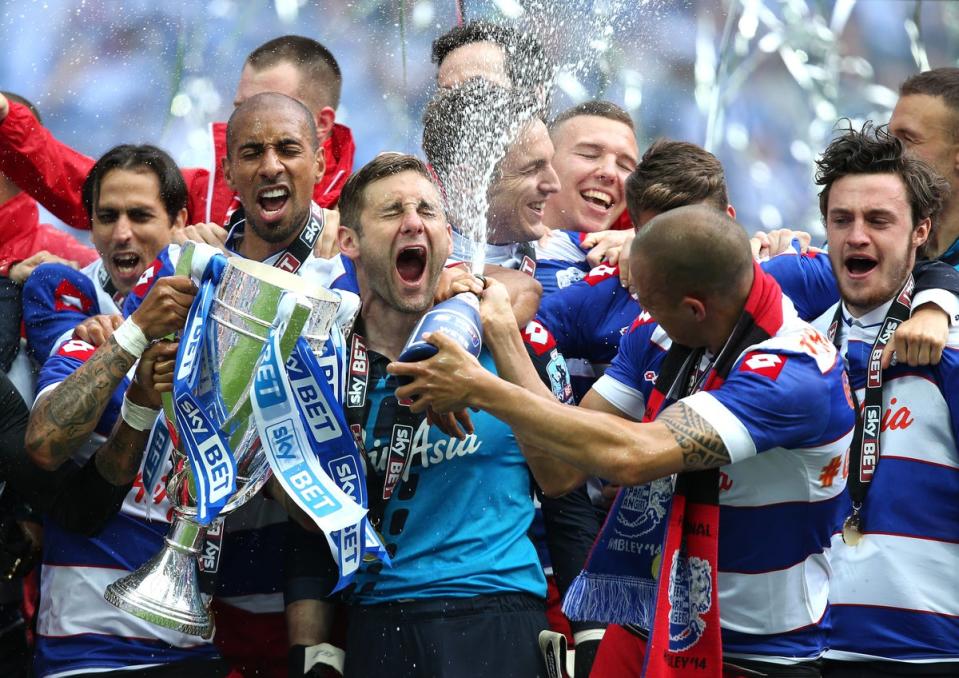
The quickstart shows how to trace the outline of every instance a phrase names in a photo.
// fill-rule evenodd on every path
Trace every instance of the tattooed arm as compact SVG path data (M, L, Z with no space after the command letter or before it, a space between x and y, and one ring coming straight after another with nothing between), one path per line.
M112 394L137 359L120 347L111 336L93 355L65 380L39 399L31 414L26 435L26 450L31 460L42 469L50 471L58 469L93 432L109 401Z
M130 426L120 417L107 441L97 450L94 460L99 474L112 485L122 486L131 484L137 475L150 433L149 429L141 431ZM158 410L163 406L159 393L172 391L172 381L178 342L163 341L154 344L144 352L138 363L135 376L126 392L126 399L133 404Z
M113 392L136 361L135 357L120 347L113 336L72 374L37 402L31 415L26 437L26 446L29 457L39 467L46 470L55 470L66 461L94 430L108 403ZM187 276L170 276L157 281L131 319L140 328L147 339L152 341L182 328L196 292L195 286Z
M569 465L617 484L629 486L637 485L678 472L718 467L730 462L730 457L720 436L712 426L682 401L664 410L655 422L636 423L611 414L564 405L549 397L503 380L486 370L452 340L435 332L429 340L441 349L433 358L415 363L391 363L389 372L415 377L413 382L397 390L397 397L414 397L413 412L421 411L431 406L438 412L474 407L487 411L509 425L529 460L534 454L540 466L550 457L557 466ZM544 491L561 494L560 484Z

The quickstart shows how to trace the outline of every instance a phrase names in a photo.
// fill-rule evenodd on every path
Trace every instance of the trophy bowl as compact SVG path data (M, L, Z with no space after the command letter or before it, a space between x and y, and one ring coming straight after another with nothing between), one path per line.
M236 490L218 513L221 518L244 504L270 479L271 471L261 447L250 403L250 391L258 358L272 326L282 298L288 292L296 293L296 305L280 340L280 355L285 362L301 333L315 352L322 349L334 321L339 304L339 296L298 276L252 260L229 257L216 286L209 314L204 322L205 344L200 354L199 373L195 395L213 403L214 422L228 442L236 467ZM173 468L166 487L174 510L170 529L159 552L141 567L111 584L103 595L109 603L152 624L205 638L213 636L213 619L200 593L198 557L208 529L198 519L195 476L182 444L174 445ZM177 274L192 274L199 281L211 253L188 242L177 265ZM173 421L178 441L183 441L183 433L175 423L172 397L164 393L164 405L168 426Z

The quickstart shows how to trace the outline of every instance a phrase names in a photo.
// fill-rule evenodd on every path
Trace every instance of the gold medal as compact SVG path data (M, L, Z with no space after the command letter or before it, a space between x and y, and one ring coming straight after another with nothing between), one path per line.
M858 512L855 512L845 519L842 530L842 538L844 543L849 546L856 547L863 537L861 530L861 521Z

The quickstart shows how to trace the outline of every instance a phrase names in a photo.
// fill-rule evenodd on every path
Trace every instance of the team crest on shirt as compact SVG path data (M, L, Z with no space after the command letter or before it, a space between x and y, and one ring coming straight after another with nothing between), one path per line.
M580 269L571 267L564 269L556 271L557 288L563 289L584 278L585 274Z
M696 557L685 557L678 550L674 556L670 572L668 595L670 608L669 621L669 651L680 652L690 649L698 642L706 628L706 622L702 617L711 609L712 595L711 564L706 560Z
M554 350L550 353L550 359L546 368L550 381L550 387L554 397L561 402L569 404L573 404L573 394L569 374L568 366L563 356L558 351Z
M624 498L617 516L617 524L614 529L618 535L628 538L636 538L649 533L661 522L666 515L670 500L673 494L672 478L662 478L640 486L631 487L624 490Z

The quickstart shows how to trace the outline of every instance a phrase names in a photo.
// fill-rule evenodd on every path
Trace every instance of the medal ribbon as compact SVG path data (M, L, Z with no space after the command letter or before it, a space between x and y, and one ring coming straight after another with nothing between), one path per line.
M251 391L251 402L259 436L272 470L285 491L303 511L309 515L326 535L356 527L366 515L366 510L329 478L315 454L309 454L311 437L337 446L347 432L336 418L337 407L322 395L325 378L315 379L315 394L311 392L307 413L296 412L296 401L285 367L280 361L280 339L295 305L295 295L285 294L280 303L277 315L257 362L253 387ZM299 352L297 359L308 365L307 350ZM359 547L354 554L340 554L359 560ZM308 424L304 422L306 414L310 417Z
M880 438L883 401L881 357L884 349L891 339L899 325L909 318L914 288L914 279L911 274L888 310L870 352L867 367L864 403L860 403L854 387L850 389L857 415L852 442L850 448L849 474L847 486L853 505L853 513L849 519L851 526L858 531L862 530L861 510L880 459ZM842 334L839 330L843 324L842 306L840 302L827 333L841 355Z
M210 392L202 399L196 395L202 366L203 344L208 335L207 322L213 301L215 288L226 265L226 257L216 254L210 259L202 276L197 297L190 310L178 350L173 385L174 410L182 445L192 468L197 491L197 523L207 526L219 513L236 490L236 466L228 442L204 406L210 397L216 398L217 394ZM208 370L215 371L216 366L211 365Z
M311 202L311 211L305 225L298 235L288 247L277 255L273 265L278 268L295 274L306 261L313 251L316 242L322 232L325 225L325 216L322 208ZM241 206L229 216L226 226L228 232L226 247L232 251L236 251L244 235L246 220L244 208Z

